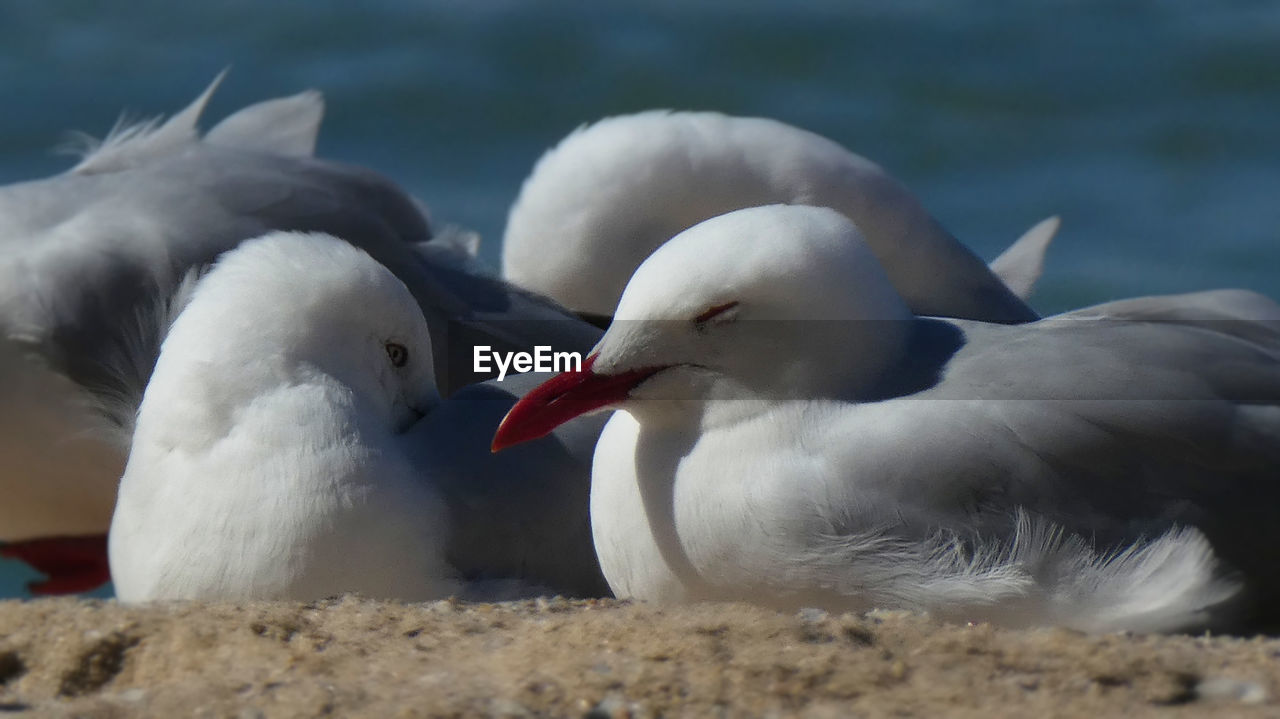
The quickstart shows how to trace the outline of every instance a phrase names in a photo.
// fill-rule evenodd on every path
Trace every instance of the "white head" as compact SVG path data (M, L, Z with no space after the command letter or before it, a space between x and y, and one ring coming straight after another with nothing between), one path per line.
M670 403L643 403L635 400L669 399L858 397L902 351L911 315L852 222L833 210L815 207L777 205L740 210L708 220L674 237L640 266L623 294L614 321L580 373L563 374L530 393L512 409L499 432L501 446L532 437L517 426L541 431L594 408L620 405L639 413Z
M165 339L153 381L177 382L184 392L208 404L206 422L219 416L218 406L228 411L250 401L266 386L301 383L325 374L350 389L352 399L400 431L440 400L435 384L430 339L422 312L403 283L362 250L326 234L277 232L246 242L224 255L199 283Z

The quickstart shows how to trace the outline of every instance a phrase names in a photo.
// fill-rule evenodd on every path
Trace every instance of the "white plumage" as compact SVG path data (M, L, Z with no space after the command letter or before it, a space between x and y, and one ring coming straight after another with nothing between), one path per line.
M350 591L409 600L446 596L458 587L442 557L448 532L446 507L427 479L412 471L399 440L402 432L440 401L433 377L431 345L425 320L404 284L360 250L328 236L278 233L247 242L228 254L201 280L168 334L142 402L110 535L110 560L117 593L123 601L170 598L317 598Z
M1238 624L1270 612L1280 591L1280 483L1280 306L1253 293L1230 291L1128 300L1015 326L917 317L896 294L855 226L831 209L772 205L733 212L695 226L661 247L635 273L585 373L563 375L534 390L512 409L495 438L497 448L520 441L592 408L616 407L595 451L591 505L594 539L604 574L617 595L662 601L736 597L779 606L902 607L1013 625L1052 624L1091 630L1171 630Z
M573 132L540 159L511 208L503 241L503 277L517 284L544 294L575 310L611 316L628 280L643 260L669 238L696 223L733 210L776 203L830 206L855 221L909 306L918 313L1006 322L1030 321L1036 314L1022 302L1040 274L1044 252L1057 227L1056 218L1036 226L989 268L945 230L905 187L876 164L819 135L769 119L734 117L711 112L651 111L605 119Z

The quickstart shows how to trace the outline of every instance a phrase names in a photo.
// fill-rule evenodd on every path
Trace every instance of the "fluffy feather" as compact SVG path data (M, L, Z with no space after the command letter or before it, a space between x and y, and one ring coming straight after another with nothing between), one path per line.
M785 597L786 587L812 587L831 592L825 602L847 610L852 602L864 609L889 606L925 611L952 621L995 621L1006 626L1063 626L1093 633L1116 631L1170 632L1204 626L1209 619L1208 609L1232 598L1242 589L1239 583L1226 578L1202 532L1190 527L1174 528L1153 540L1141 541L1116 551L1099 552L1085 538L1069 533L1043 518L1018 510L1011 539L967 540L954 532L938 531L922 541L911 541L887 532L874 530L850 536L824 536L806 553L779 559L781 582L774 586ZM808 603L824 603L822 598L807 594Z
M106 137L99 141L84 133L77 133L73 142L67 149L81 155L81 160L72 170L73 174L86 175L113 172L141 164L175 152L199 140L198 123L208 102L226 75L225 70L218 74L206 89L185 108L166 121L159 117L132 123L122 116Z

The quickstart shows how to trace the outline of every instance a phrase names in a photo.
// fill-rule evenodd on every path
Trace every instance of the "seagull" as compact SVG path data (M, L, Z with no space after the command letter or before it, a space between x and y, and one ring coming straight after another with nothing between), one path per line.
M445 402L436 389L431 335L422 312L405 284L361 250L328 235L276 232L244 243L227 253L172 304L174 318L142 400L109 536L110 566L118 598L126 602L166 599L316 599L347 592L410 601L459 596L474 597L607 591L591 549L587 509L588 455L603 422L584 422L583 442L567 446L555 438L503 467L487 450L488 433L517 391L471 388ZM511 490L522 477L531 479L532 491Z
M140 407L109 537L110 563L118 597L123 601L187 598L317 598L353 590L411 600L446 596L457 590L442 557L448 514L439 495L412 473L397 443L398 436L439 402L427 324L405 285L361 251L331 236L277 233L247 242L225 256L199 282L167 334Z
M1122 300L1017 326L913 315L855 225L832 209L767 205L717 216L676 236L644 262L626 287L613 324L577 372L563 373L525 395L505 417L493 440L494 451L535 437L584 412L614 409L595 451L590 506L594 542L604 574L616 596L666 602L723 599L857 611L880 607L925 611L945 619L1017 626L1057 625L1088 631L1168 631L1240 627L1275 616L1280 578L1280 305L1258 294L1236 290Z
M777 203L825 206L838 210L857 223L900 294L915 313L1007 323L1033 321L1037 316L1024 302L1042 271L1044 254L1060 223L1055 216L1037 224L988 267L945 230L904 186L877 165L822 136L771 119L728 116L713 112L648 111L604 119L574 132L539 159L510 210L503 241L502 272L513 283L543 294L584 315L612 316L626 283L640 263L671 236L701 221L735 209Z
M463 233L434 233L422 205L378 173L313 157L324 101L315 91L258 103L236 112L202 134L197 125L221 75L194 102L168 120L119 125L101 142L85 141L84 156L70 172L0 188L0 395L0 553L27 562L51 577L31 588L39 594L89 590L107 581L106 535L137 407L164 333L156 320L190 268L204 266L242 241L272 230L323 231L361 247L402 278L417 301L436 340L436 377L445 395L489 376L472 370L471 345L484 344L513 352L545 343L566 351L588 349L600 334L554 304L477 270Z

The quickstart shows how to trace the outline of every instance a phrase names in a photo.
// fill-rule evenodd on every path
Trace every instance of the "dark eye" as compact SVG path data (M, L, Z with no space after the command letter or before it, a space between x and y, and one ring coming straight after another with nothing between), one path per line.
M393 366L398 368L406 365L409 359L409 352L407 348L399 343L389 342L384 345L388 356Z
M732 301L724 304L714 306L709 308L698 315L693 320L694 324L700 329L707 325L710 322L718 318L722 321L727 321L733 319L733 314L728 314L740 304L736 301Z

